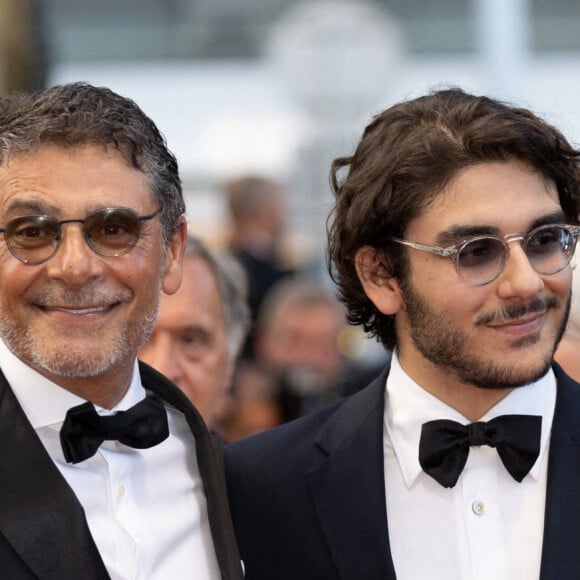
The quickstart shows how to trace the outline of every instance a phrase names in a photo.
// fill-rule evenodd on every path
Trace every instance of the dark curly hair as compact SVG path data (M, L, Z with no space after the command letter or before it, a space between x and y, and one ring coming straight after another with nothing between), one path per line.
M120 152L131 166L144 174L150 184L151 194L160 202L163 236L166 244L177 228L185 208L176 159L167 148L165 140L152 120L130 99L123 97L104 87L95 87L86 83L70 83L31 93L14 93L0 99L0 164L4 164L11 156L33 152L43 145L50 144L66 147L73 147L86 144L95 144L114 148Z
M402 237L410 221L419 215L461 169L476 163L516 160L521 161L555 183L561 207L570 223L577 224L580 211L579 152L573 148L559 131L526 109L514 107L484 96L473 96L454 87L395 105L375 116L365 130L353 155L334 159L330 174L335 203L327 224L328 238L328 265L331 276L337 284L341 298L347 307L349 322L360 325L390 350L396 345L394 317L382 314L366 296L355 270L354 258L358 249L368 244L384 254L389 276L405 281L407 266L405 249L400 245L384 243L389 236Z

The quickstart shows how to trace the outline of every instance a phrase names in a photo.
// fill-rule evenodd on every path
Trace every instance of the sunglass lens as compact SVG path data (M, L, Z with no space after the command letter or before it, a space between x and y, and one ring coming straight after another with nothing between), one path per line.
M97 253L107 256L117 256L128 252L134 247L139 237L140 223L137 214L128 209L120 208L113 208L99 211L88 216L84 222L85 234L88 242Z
M24 216L13 219L6 225L6 242L11 252L18 258L27 263L36 263L42 261L52 254L58 242L60 231L60 225L57 220L48 216L41 216Z
M529 236L526 248L526 252L530 261L538 272L542 274L549 274L554 273L565 267L574 251L575 243L574 237L567 229L560 226L548 226L537 229Z
M501 268L504 260L505 252L505 248L503 244L499 239L491 237L481 237L470 241L463 246L458 255L457 260L458 269L465 280L472 284L482 284L494 278Z

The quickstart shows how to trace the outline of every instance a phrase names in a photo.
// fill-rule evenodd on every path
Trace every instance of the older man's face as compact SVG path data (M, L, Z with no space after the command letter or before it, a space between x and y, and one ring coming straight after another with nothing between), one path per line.
M17 217L32 215L46 215L71 222L62 225L62 240L55 254L46 261L35 265L25 264L12 254L5 243L0 244L0 335L12 351L27 364L58 384L80 394L83 385L119 385L124 389L131 374L137 350L152 329L161 289L172 294L180 282L182 241L178 236L171 242L168 252L164 252L159 216L141 222L141 236L131 250L120 256L102 256L90 248L83 234L83 221L89 213L105 208L118 207L133 209L139 216L151 214L159 210L159 202L151 196L149 186L143 174L130 166L117 150L91 145L69 148L47 145L34 152L15 156L0 166L0 227ZM36 238L43 232L28 227L20 236Z

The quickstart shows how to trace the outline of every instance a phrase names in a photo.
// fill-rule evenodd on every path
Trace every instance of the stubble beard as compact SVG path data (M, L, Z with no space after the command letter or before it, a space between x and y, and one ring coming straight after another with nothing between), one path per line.
M462 382L484 389L499 389L520 387L531 383L544 376L551 366L554 352L564 333L571 305L571 296L569 293L555 341L550 351L533 367L524 367L493 360L486 359L477 352L469 352L470 340L468 334L462 330L452 327L445 316L434 311L423 297L406 281L400 285L405 301L412 342L416 349L429 361ZM506 306L502 315L506 319L522 316L526 312L536 312L546 309L561 309L561 301L553 296L546 299L536 298L526 305ZM522 348L541 340L538 335L513 341L513 348Z
M134 327L125 327L122 332L108 344L99 343L97 338L89 353L85 348L75 349L74 337L62 348L51 345L41 337L37 336L30 327L21 328L8 319L0 316L0 335L11 352L28 365L44 375L65 378L88 378L102 375L123 361L129 358L133 359L138 349L150 338L156 321L159 304L159 298L151 311Z

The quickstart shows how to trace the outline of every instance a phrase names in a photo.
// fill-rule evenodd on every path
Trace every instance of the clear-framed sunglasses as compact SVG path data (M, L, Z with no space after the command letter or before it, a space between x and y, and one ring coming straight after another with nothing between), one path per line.
M551 275L563 270L569 263L573 256L580 231L580 226L561 224L551 224L535 228L525 235L519 234L508 234L502 237L491 235L482 235L471 237L451 246L446 247L434 246L391 237L387 240L419 250L426 251L453 260L459 276L469 284L475 286L484 285L493 281L499 276L505 266L510 242L520 242L531 265L539 275Z
M140 239L142 222L152 219L160 213L161 209L149 215L140 216L131 208L106 208L88 214L84 219L59 220L49 215L28 215L16 217L8 222L0 231L3 235L8 248L12 255L22 262L29 265L37 265L47 261L55 255L63 238L62 224L81 223L83 236L90 248L98 255L108 257L121 256L131 251Z

